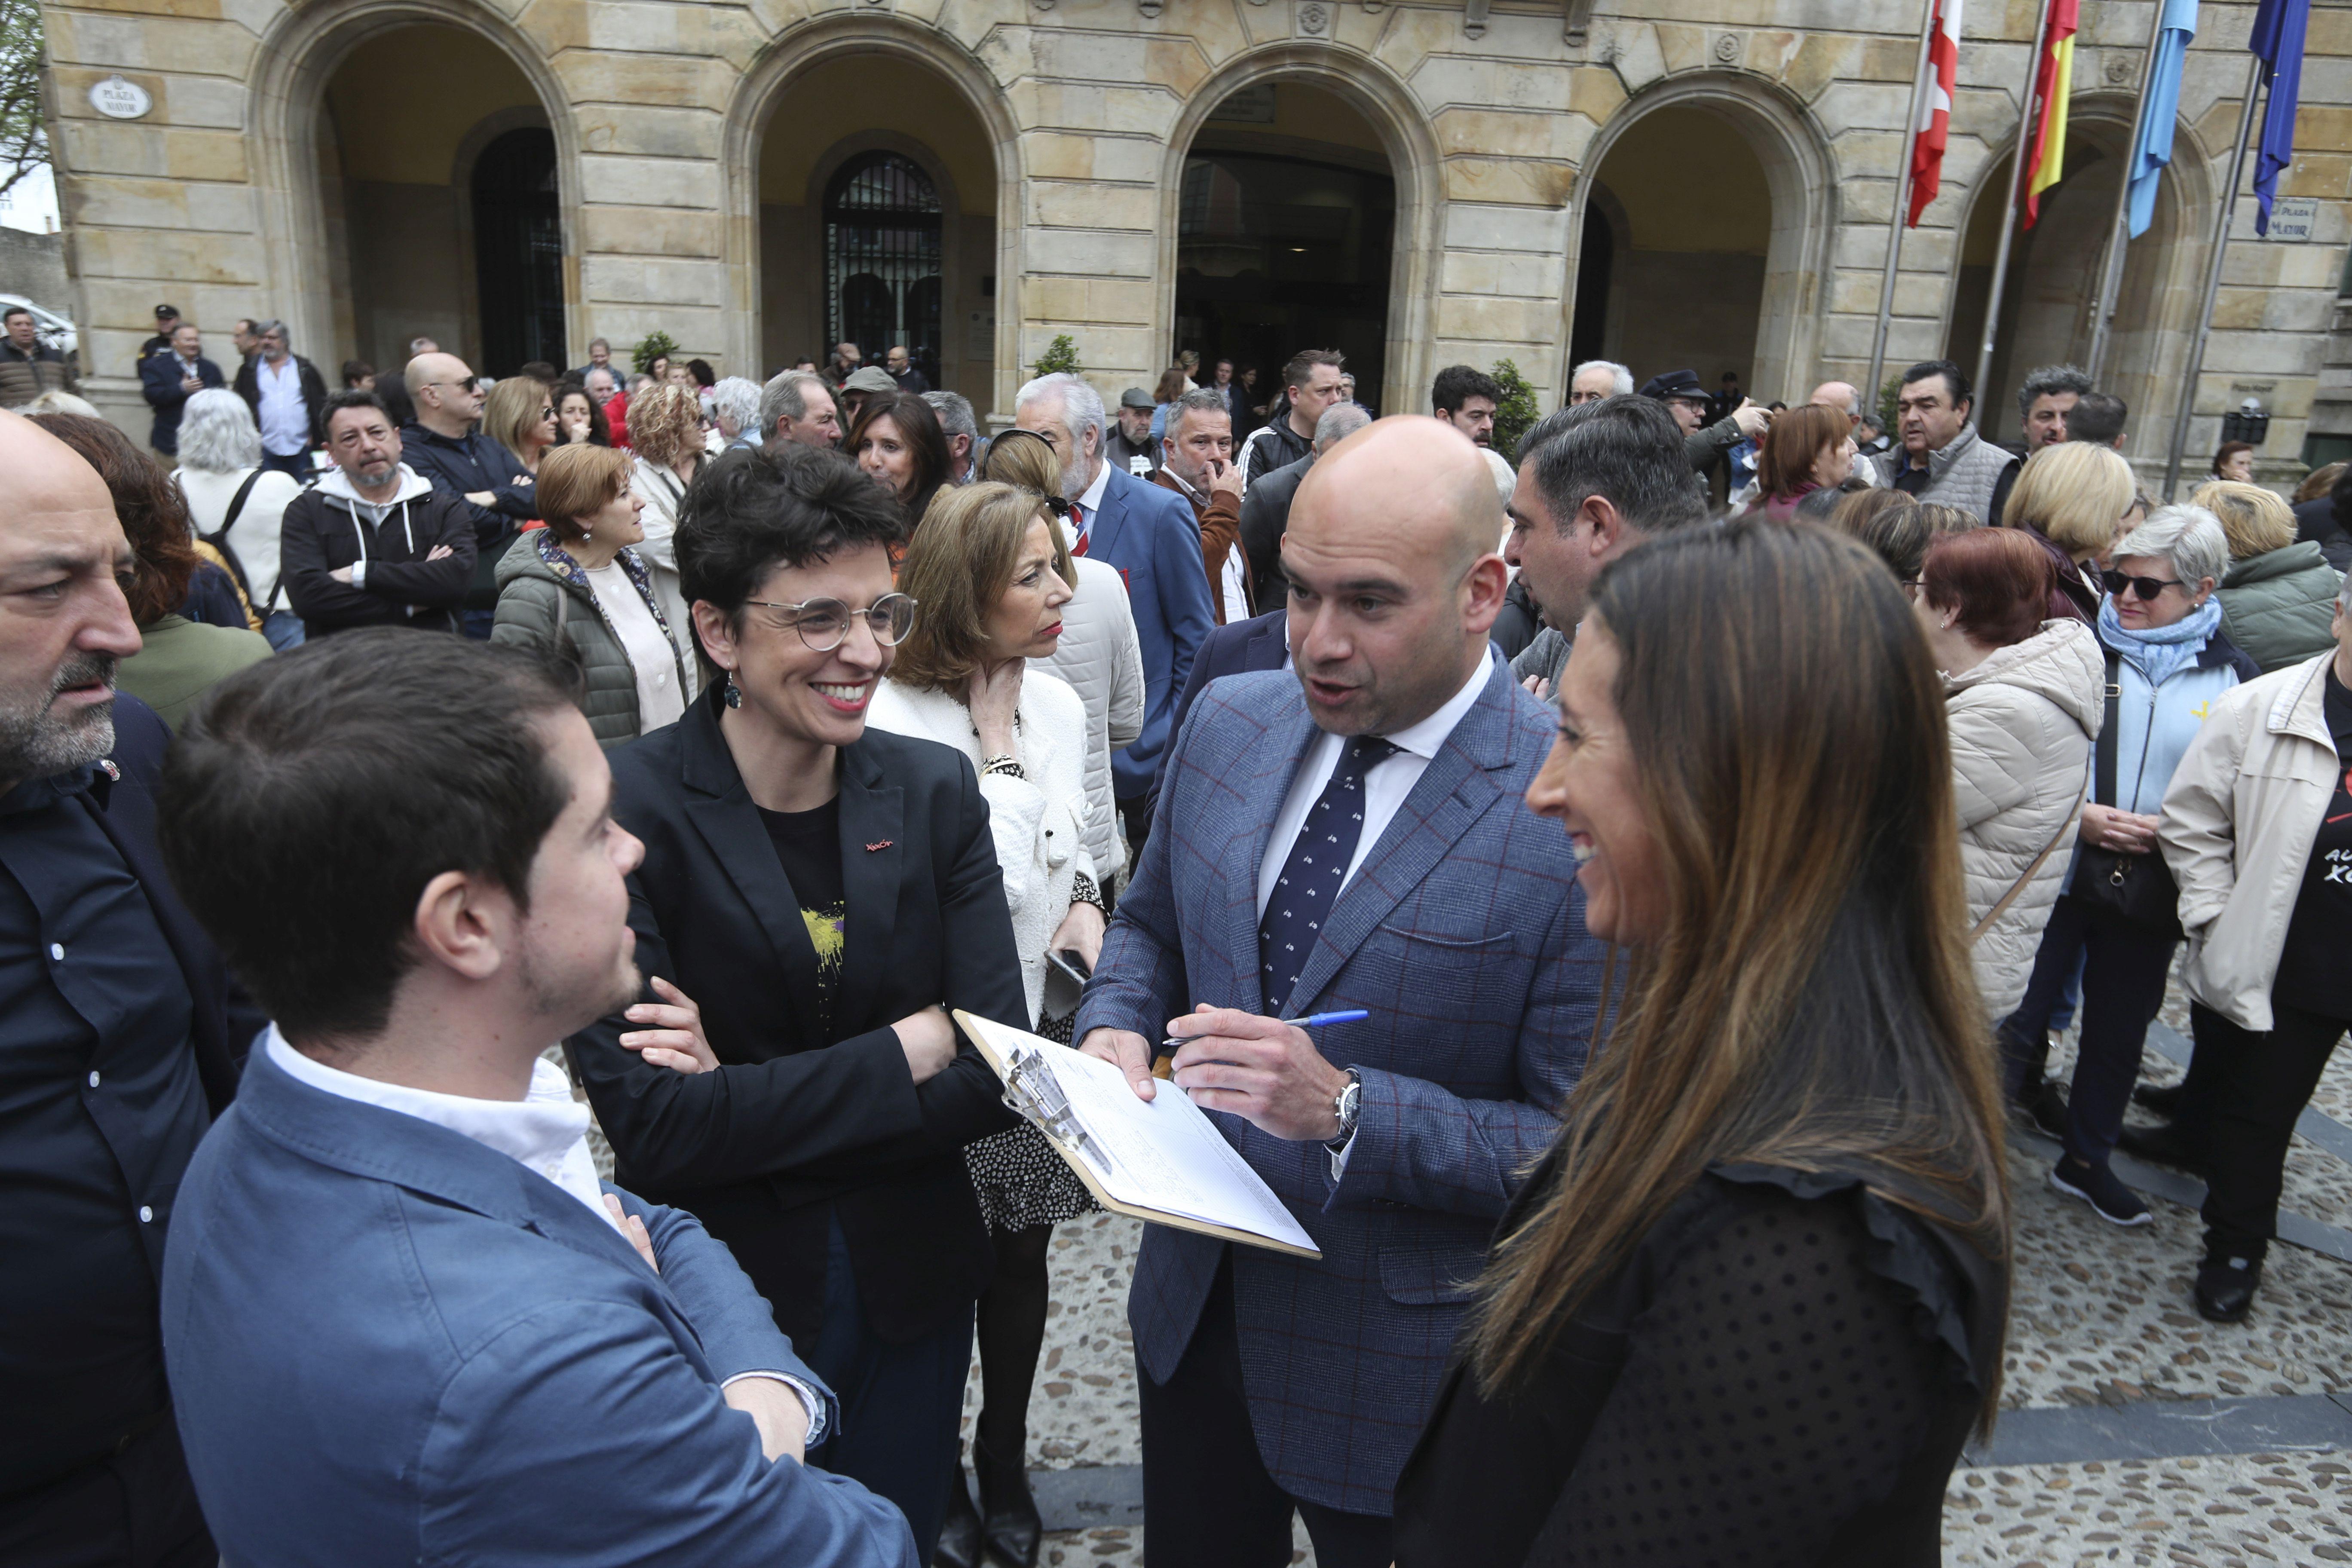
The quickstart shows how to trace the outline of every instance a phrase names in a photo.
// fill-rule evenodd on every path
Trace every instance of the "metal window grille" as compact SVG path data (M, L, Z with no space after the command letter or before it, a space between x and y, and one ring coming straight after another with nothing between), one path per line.
M875 153L854 158L836 172L827 188L824 209L828 343L856 342L867 363L879 363L888 345L904 342L913 364L936 386L941 331L941 208L935 186L917 163L897 153Z
M482 334L482 373L505 376L532 360L565 363L562 248L553 137L543 128L520 128L499 136L486 148L476 163L472 182L478 292Z

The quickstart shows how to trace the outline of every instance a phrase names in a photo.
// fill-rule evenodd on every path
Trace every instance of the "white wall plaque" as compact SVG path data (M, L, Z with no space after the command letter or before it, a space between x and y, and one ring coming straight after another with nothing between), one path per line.
M2318 208L2318 198L2307 196L2281 196L2273 199L2267 237L2272 241L2309 241L2313 237Z
M92 85L89 93L89 101L100 115L120 120L136 119L145 116L152 107L152 98L146 89L117 74Z

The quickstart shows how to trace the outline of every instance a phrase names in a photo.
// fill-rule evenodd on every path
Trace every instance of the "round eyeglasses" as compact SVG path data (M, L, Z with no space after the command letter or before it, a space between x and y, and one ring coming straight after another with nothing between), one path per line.
M838 647L846 637L853 618L862 616L877 644L896 647L910 631L919 601L895 591L856 611L836 599L820 598L795 604L747 600L748 605L774 611L779 627L794 629L811 651L826 652Z

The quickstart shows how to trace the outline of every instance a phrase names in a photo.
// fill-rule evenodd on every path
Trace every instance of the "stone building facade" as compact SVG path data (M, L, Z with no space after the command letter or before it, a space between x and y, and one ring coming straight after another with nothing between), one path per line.
M1917 0L45 0L60 187L91 388L110 410L140 427L131 359L161 298L221 335L237 315L283 316L306 354L395 366L420 332L495 373L534 356L580 363L592 335L625 343L657 327L725 374L766 374L841 334L913 339L933 378L1003 417L1013 388L1058 333L1105 390L1151 384L1180 347L1276 370L1291 348L1338 342L1382 410L1421 409L1438 367L1511 358L1549 407L1579 357L1738 375L1758 396L1800 399L1817 380L1866 374L1917 44ZM2332 343L2352 198L2352 8L2319 0L2312 13L2296 161L2281 191L2319 199L2310 239L2255 241L2244 202L2196 401L2192 470L2216 443L2220 413L2254 396L2271 412L2264 477L2299 474L2306 446L2352 437L2352 390ZM1994 436L2013 433L2015 381L2028 365L2081 355L2154 0L2084 0L2067 177L2014 256L1984 415ZM2181 382L2241 96L2253 0L2206 0L2155 229L2129 249L2110 380L2132 403L2134 458L2160 459ZM2034 0L1972 0L1942 192L1902 245L1887 363L1976 354L2034 18ZM151 96L143 117L103 118L89 89L118 75Z

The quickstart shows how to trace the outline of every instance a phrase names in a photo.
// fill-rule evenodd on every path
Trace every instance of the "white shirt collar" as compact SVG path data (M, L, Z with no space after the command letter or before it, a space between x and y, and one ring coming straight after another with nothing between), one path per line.
M418 1118L465 1136L510 1158L564 1190L609 1224L586 1135L591 1120L586 1107L574 1100L565 1073L543 1058L535 1062L527 1096L520 1101L492 1100L451 1095L366 1078L325 1066L291 1047L273 1023L265 1038L270 1061L302 1084L327 1093Z
M1083 509L1083 514L1089 529L1099 509L1103 496L1107 489L1111 468L1108 459L1098 453L1098 465L1094 479L1087 489L1077 500L1076 504Z
M1433 759L1453 731L1479 697L1489 678L1494 659L1493 646L1489 644L1475 670L1456 693L1429 717L1402 730L1390 732L1382 737L1400 749L1425 759Z

